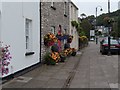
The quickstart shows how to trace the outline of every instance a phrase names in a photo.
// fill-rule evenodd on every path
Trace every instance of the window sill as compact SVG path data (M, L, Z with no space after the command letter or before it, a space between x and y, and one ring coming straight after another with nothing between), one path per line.
M55 10L57 9L53 6L50 7L54 10Z
M64 14L65 17L68 17L66 16L68 15Z
M25 56L29 56L35 54L35 52L27 52L26 51Z

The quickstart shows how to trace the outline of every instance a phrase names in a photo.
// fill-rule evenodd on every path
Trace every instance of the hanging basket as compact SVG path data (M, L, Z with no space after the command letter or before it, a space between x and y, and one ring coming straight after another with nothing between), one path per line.
M53 45L56 39L55 35L51 33L49 33L45 35L44 38L44 45L48 47L49 47Z

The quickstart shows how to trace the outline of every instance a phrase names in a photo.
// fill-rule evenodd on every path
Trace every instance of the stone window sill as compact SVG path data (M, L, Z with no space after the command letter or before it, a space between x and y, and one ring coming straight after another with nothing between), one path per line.
M64 14L65 17L67 17L67 14Z
M55 10L57 9L53 6L50 7L54 10Z
M26 51L25 56L29 56L35 54L35 52L27 52Z

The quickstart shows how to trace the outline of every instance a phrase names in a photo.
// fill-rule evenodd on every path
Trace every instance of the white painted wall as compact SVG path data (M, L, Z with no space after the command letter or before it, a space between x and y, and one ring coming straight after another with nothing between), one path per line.
M0 13L2 9L2 1L0 0Z
M16 72L30 66L35 64L39 62L40 46L40 27L39 10L39 2L31 2L33 3L28 2L24 3L20 2L6 2L2 3L2 15L1 13L2 19L2 32L1 37L4 44L11 45L10 50L12 57L11 64L9 66L10 73L8 75ZM33 19L32 20L32 29L33 31L32 35L33 43L33 47L32 49L36 53L30 56L25 56L26 51L25 36L25 18Z
M120 0L118 3L118 9L120 9Z
M71 44L70 44L72 48L76 48L78 51L78 34L76 28L71 25L71 21L78 21L78 11L75 6L71 3L69 5L70 13L69 11L70 18L69 22L70 28L69 34L72 35L73 35L73 40Z
M2 8L2 4L1 0L0 1L0 42L1 40L1 14Z

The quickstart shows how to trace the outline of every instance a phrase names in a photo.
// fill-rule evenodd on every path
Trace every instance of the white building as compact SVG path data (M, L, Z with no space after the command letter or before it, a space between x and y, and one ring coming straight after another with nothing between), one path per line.
M10 75L27 68L40 62L40 58L39 60L40 54L40 21L39 2L31 2L33 3L27 2L0 2L0 41L1 41L6 45L10 45L10 48L9 48L12 58L8 67L9 69L9 73L5 75L1 76L3 77L7 77L6 76Z
M71 44L71 47L77 49L78 51L78 34L76 28L71 25L71 21L77 21L78 23L78 9L76 5L72 2L70 2L69 7L69 15L70 15L69 19L70 17L69 21L70 29L69 34L72 35L73 35L73 40Z
M118 9L120 9L120 0L118 3Z

